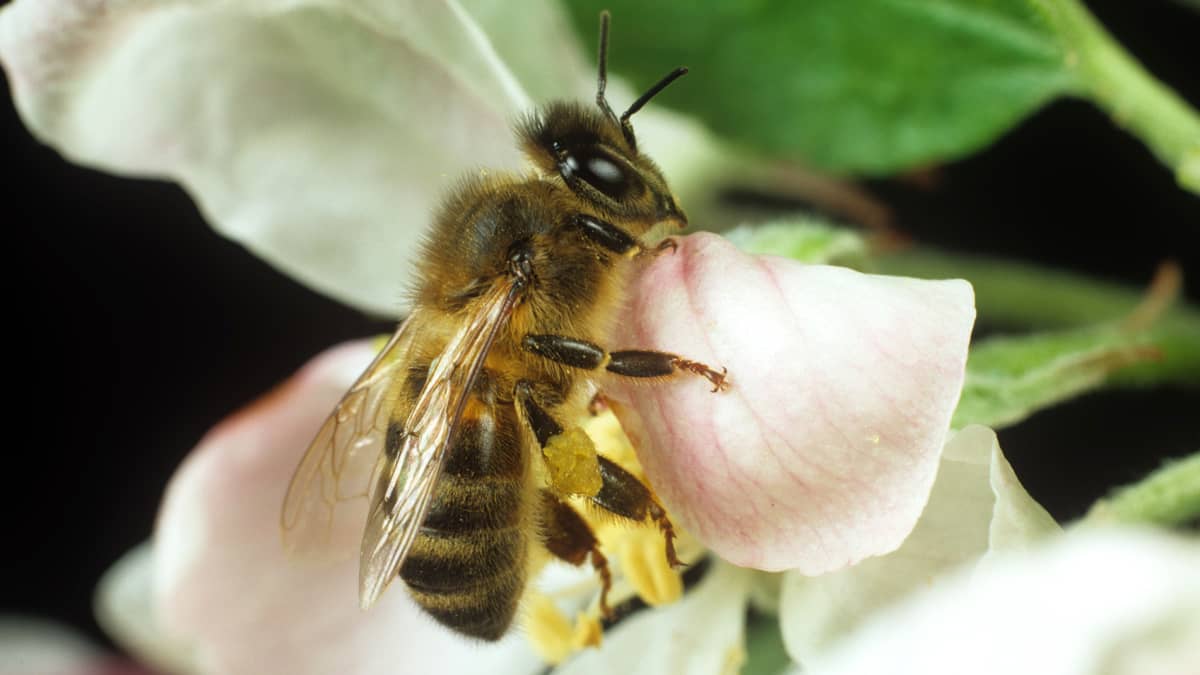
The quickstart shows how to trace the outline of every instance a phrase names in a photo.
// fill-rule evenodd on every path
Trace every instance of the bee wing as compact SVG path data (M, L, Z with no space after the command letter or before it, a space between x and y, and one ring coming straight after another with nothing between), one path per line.
M381 453L373 476L368 519L362 542L360 565L360 604L365 609L373 604L396 576L427 513L448 446L477 375L499 330L507 323L516 301L518 286L508 281L496 283L478 302L476 308L431 366L426 382L407 418L398 451Z
M349 557L354 544L333 541L333 533L359 532L358 528L363 519L371 472L383 450L387 426L395 398L395 386L404 379L396 376L407 362L405 356L420 331L421 318L417 312L402 323L381 351L347 392L326 420L305 453L291 480L281 514L281 528L285 549L289 554L313 557L318 554L335 557ZM352 508L346 503L361 500L362 507Z

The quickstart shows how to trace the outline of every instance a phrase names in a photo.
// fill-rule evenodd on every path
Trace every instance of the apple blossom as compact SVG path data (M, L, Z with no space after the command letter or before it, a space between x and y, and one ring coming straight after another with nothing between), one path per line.
M522 9L520 23L488 2L358 0L341 4L298 1L127 3L92 0L21 0L0 11L0 53L20 112L34 133L76 161L119 172L174 178L188 188L214 226L301 280L364 309L391 313L429 209L455 175L472 166L514 168L518 159L508 131L509 118L548 96L586 94L593 78L553 3L534 3ZM728 368L733 387L717 394L689 377L654 387L607 382L651 482L675 518L713 552L738 565L818 574L896 549L913 527L929 494L962 379L974 310L970 285L876 276L741 253L713 235L694 235L641 270L611 347L664 349ZM536 659L517 637L485 648L437 628L402 592L390 593L367 615L356 610L353 568L291 565L278 541L277 514L290 473L317 426L371 355L365 343L330 351L266 400L212 431L172 480L155 535L152 563L136 569L152 584L152 620L205 672L386 672L428 664L445 673L483 663L520 673ZM685 204L717 173L741 165L696 125L647 110L638 117L647 152L660 162ZM694 600L653 620L677 623L691 605L706 606L704 585ZM718 562L715 574L736 582L745 573ZM722 637L741 632L740 618L719 625ZM519 39L521 31L537 33L538 41Z
M217 428L185 463L168 490L155 539L154 579L158 610L170 633L188 637L206 671L256 672L287 654L290 672L318 671L339 662L354 664L357 672L372 672L401 657L409 664L422 653L391 633L414 634L419 645L439 644L423 635L430 632L449 644L458 639L432 624L403 593L390 593L380 607L364 615L354 608L354 569L346 566L315 568L288 564L277 537L277 513L290 473L320 421L371 356L368 346L341 347L318 360L273 395ZM779 553L778 541L793 534L790 518L803 519L813 531L838 531L847 516L821 499L860 502L865 513L873 501L895 507L872 517L906 533L916 517L895 505L909 499L925 500L962 370L971 313L966 285L884 279L835 268L811 267L780 260L749 258L708 235L683 238L675 255L659 257L644 274L666 298L698 290L685 286L715 273L673 275L677 265L694 271L717 261L728 289L743 284L751 292L781 288L803 295L804 284L826 273L850 290L842 307L809 316L829 322L831 315L885 317L898 308L905 310L904 327L891 336L889 355L918 351L899 339L913 334L915 320L957 332L948 338L931 327L921 332L921 350L935 344L948 352L926 371L947 370L942 415L921 428L925 415L913 414L890 397L922 399L939 379L897 375L883 404L876 404L851 377L848 392L837 386L843 379L810 366L811 378L829 377L822 392L831 400L860 396L853 416L805 414L781 417L778 430L757 426L764 415L738 430L759 437L775 432L788 443L797 476L816 469L812 479L831 495L813 502L794 498L799 491L788 470L773 475L748 469L732 483L715 474L705 475L705 489L728 494L742 480L762 483L738 501L766 514L779 505L789 515L760 521L743 518L745 532L702 528L695 533L710 548L789 555L791 567L800 567L813 549L794 545ZM672 469L673 462L776 467L779 461L771 447L727 434L723 445L666 436L642 447L642 460ZM749 360L740 363L736 350L729 355L739 374L733 385L742 395L713 394L694 380L671 385L684 403L694 388L712 407L679 412L678 424L695 425L743 414L757 387L779 387L787 368ZM875 454L873 438L865 448L848 442L839 456L821 456L831 442L824 424L860 423L865 415L873 429L925 429L906 460L920 467L927 456L933 463L927 474L891 471ZM748 304L742 292L707 298L694 320L720 327L727 318L756 323L744 346L754 350L753 334L780 336L804 354L805 337L790 314L759 303ZM687 325L666 311L643 312L634 302L627 323L637 333ZM857 350L830 354L823 366L864 373L889 359ZM885 553L899 544L869 529L841 534L859 556ZM667 503L681 513L711 513L727 505L683 492ZM935 312L926 318L911 293L925 285L957 315L953 321ZM873 460L885 468L864 481L838 462L868 466ZM782 431L794 428L822 440L815 450ZM892 308L858 304L873 296L854 285L881 286L878 299ZM777 285L755 287L753 273L769 268ZM465 652L473 659L512 657L479 649ZM859 338L874 339L875 323L859 322ZM655 407L635 407L646 430ZM683 347L701 348L681 329ZM908 365L924 363L916 356L909 356Z

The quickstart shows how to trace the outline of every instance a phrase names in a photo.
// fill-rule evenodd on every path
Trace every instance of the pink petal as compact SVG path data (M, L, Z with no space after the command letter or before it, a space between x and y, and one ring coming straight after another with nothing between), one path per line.
M401 587L394 588L368 613L358 609L356 556L336 565L320 566L286 559L279 532L279 511L291 473L322 420L372 357L372 349L366 341L329 350L275 392L213 430L183 465L170 484L155 534L155 578L157 602L166 631L193 644L205 672L242 673L325 673L470 672L505 672L505 666L533 673L538 663L516 634L497 646L470 642L444 629L422 614Z
M913 527L927 499L963 380L967 348L975 313L971 286L963 281L925 281L863 274L842 268L806 265L780 258L748 256L715 235L699 234L680 239L677 252L660 256L638 279L614 348L662 349L729 370L731 390L713 394L705 381L690 377L649 387L623 380L607 389L614 398L632 405L618 412L637 444L648 479L674 516L719 555L736 564L767 570L797 569L805 574L821 574L897 548Z

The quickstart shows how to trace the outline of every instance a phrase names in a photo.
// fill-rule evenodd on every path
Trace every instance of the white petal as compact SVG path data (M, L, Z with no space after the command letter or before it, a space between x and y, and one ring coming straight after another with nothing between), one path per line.
M459 0L462 7L481 28L501 59L508 67L534 102L543 103L557 99L591 100L595 97L597 72L594 56L585 54L562 4L549 0L523 0L518 5L502 0ZM615 83L617 96L625 95L627 91L622 84Z
M184 184L215 227L304 282L345 301L382 313L398 312L417 240L440 196L466 170L479 166L497 170L520 166L508 121L529 103L480 30L454 2L361 0L353 3L256 0L241 2L104 3L79 0L22 0L0 11L0 52L20 113L34 133L77 162L125 174L172 178Z
M1192 675L1200 662L1200 543L1149 532L1079 531L1043 549L1001 557L975 575L968 570L877 616L829 652L805 661L806 672L834 675L884 672L899 675L1051 673L1058 675Z
M44 619L10 615L0 615L0 675L84 675L99 672L109 658L100 649L66 626Z
M817 577L808 577L796 572L786 574L781 599L781 623L786 646L793 658L802 662L854 629L873 612L933 583L939 576L962 564L977 561L986 553L1025 547L1029 542L1048 533L1062 531L1048 514L1024 491L1001 452L995 434L987 427L973 426L956 433L946 445L929 500L914 529L898 550L885 556L869 559L848 568Z
M992 445L989 481L995 498L995 504L989 529L989 550L984 558L1008 551L1023 550L1047 535L1061 532L1061 528L1049 513L1029 495L1020 483L1015 473L1001 451L994 432L981 426L970 426L958 432L966 441L969 435L985 435L990 437Z
M714 559L706 578L676 603L640 613L626 620L605 634L602 649L586 650L555 670L555 675L658 675L665 673L680 675L720 675L737 671L737 666L744 661L744 633L747 597L753 573Z
M129 551L106 571L96 590L96 619L108 635L137 657L140 662L153 666L165 673L179 674L200 672L190 645L173 639L165 633L152 596L153 564L151 546L145 543Z

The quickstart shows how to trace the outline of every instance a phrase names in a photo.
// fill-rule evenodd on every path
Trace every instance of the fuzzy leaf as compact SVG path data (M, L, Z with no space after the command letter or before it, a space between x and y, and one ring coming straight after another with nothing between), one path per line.
M829 264L861 269L865 266L867 253L866 242L856 232L843 228L839 228L813 218L795 218L750 226L743 225L722 234L745 252L756 255L779 255L812 264Z
M1122 487L1110 496L1097 502L1089 512L1087 520L1094 523L1152 523L1175 526L1200 518L1200 452L1176 461L1170 462L1135 484Z
M994 325L1045 329L1032 334L984 339L972 347L963 395L953 423L957 428L974 422L996 427L1011 424L1040 409L1100 386L1142 386L1167 383L1200 386L1200 310L1181 302L1171 307L1153 307L1170 301L1170 290L1142 290L1016 262L954 255L929 249L917 249L898 255L883 256L875 261L883 272L933 278L958 275L971 281L976 291L981 323ZM1129 321L1137 315L1146 315L1137 321Z
M1161 353L1145 335L1124 330L1114 324L1095 327L1014 337L989 338L975 345L970 353L962 396L951 425L960 428L969 424L982 424L995 427L1011 425L1037 411L1103 385L1110 375L1131 364L1155 360Z

